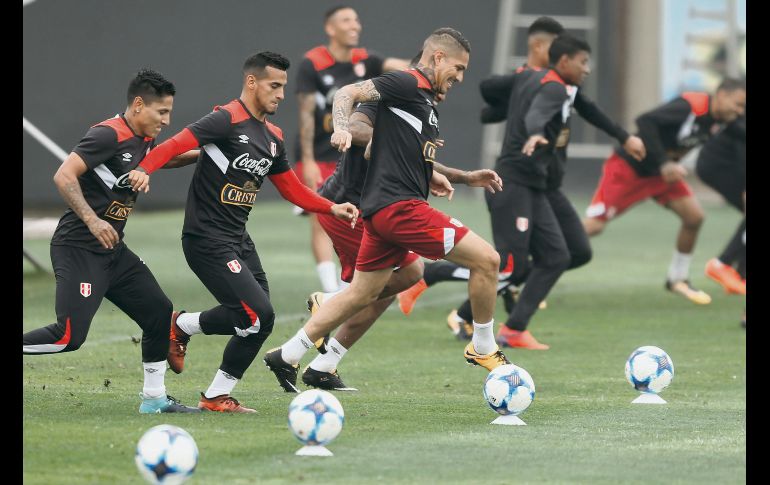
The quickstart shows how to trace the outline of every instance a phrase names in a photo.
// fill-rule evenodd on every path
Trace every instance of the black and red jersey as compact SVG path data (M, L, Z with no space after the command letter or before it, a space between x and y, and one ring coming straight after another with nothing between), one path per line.
M155 139L138 135L128 125L122 113L112 118L92 126L86 134L72 151L81 157L89 168L78 180L85 200L98 217L110 223L118 234L122 243L126 221L132 211L137 195L127 182L127 176L138 164L154 145ZM67 209L58 224L51 241L51 245L70 245L101 253L108 253L114 250L105 249L75 212L71 209Z
M325 182L318 191L320 195L336 203L350 202L356 206L360 206L362 188L364 184L369 161L364 158L365 148L355 145L351 145L350 149L341 156L335 171ZM378 103L369 102L359 104L354 111L361 113L368 117L374 125Z
M319 161L337 161L339 153L330 143L330 138L333 131L331 112L334 94L343 86L378 76L383 72L384 59L380 55L363 48L352 49L352 58L350 62L340 62L336 61L326 46L321 45L314 48L306 53L298 69L296 93L311 93L315 95L316 101L314 135L313 147L315 159ZM296 142L296 160L301 159L301 149L298 135Z
M635 170L638 175L644 177L660 175L660 166L667 161L678 161L690 150L706 141L722 127L710 114L711 99L707 93L695 92L685 92L680 96L654 109L639 116L636 120L638 135L645 144L647 156L641 161L636 161L621 148L617 149L617 153Z
M566 84L556 71L550 70L523 70L518 74L510 95L505 133L501 153L496 162L495 169L502 179L541 190L554 187L563 177L566 161L566 148L569 141L571 112L578 90L576 86ZM542 135L548 140L548 144L538 146L530 157L522 153L522 149L526 142L533 135Z
M481 110L481 123L495 123L505 120L508 116L508 112L514 85L519 79L523 80L529 78L528 74L522 75L522 73L533 71L543 71L543 69L526 65L519 66L512 74L493 76L482 81L480 85L480 91L487 105ZM629 137L629 133L605 114L582 90L577 89L572 105L577 113L584 119L594 126L600 129L623 145ZM564 166L558 163L558 159L554 158L554 170L548 170L547 185L548 189L558 189L561 185L564 173Z
M239 242L244 238L246 221L266 176L286 172L289 168L281 129L267 121L263 122L256 119L238 98L225 105L215 107L213 111L187 127L197 140L201 148L196 168L188 193L183 230L183 235L191 235L231 242Z
M414 199L427 200L437 149L435 142L439 135L438 113L435 108L433 88L427 78L417 68L403 71L386 73L372 80L381 98L378 105L373 134L371 157L363 189L360 209L364 217L370 217L379 210L397 201Z

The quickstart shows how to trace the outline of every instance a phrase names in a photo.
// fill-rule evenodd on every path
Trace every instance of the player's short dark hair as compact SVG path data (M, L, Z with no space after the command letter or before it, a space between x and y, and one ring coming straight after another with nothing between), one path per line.
M557 35L561 35L564 31L564 27L557 21L551 17L541 16L530 25L528 29L528 36L538 33L547 33Z
M175 88L173 84L156 71L146 68L142 68L130 82L127 92L127 101L129 106L137 96L142 98L146 105L166 96L175 95Z
M564 54L571 58L576 54L581 51L591 52L589 44L584 40L565 33L555 38L549 49L549 63L554 66Z
M259 77L263 75L267 66L270 66L280 70L285 71L290 67L290 61L282 55L268 51L262 51L247 58L243 66L243 71L244 75L249 74L253 74Z
M471 53L471 46L469 41L464 37L462 33L455 29L448 27L436 29L425 42L429 41L444 44L451 42L468 53Z
M728 77L722 80L717 89L718 92L722 90L726 91L731 92L738 90L746 91L746 84L745 79L732 78Z
M339 11L345 9L353 9L353 7L346 5L337 5L327 10L324 15L324 25L328 22L331 17Z

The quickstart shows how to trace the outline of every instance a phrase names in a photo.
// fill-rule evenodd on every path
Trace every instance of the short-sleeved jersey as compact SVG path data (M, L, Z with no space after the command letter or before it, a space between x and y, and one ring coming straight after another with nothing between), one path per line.
M722 127L710 114L711 99L707 93L693 92L686 92L675 99L639 116L636 120L638 135L645 144L647 156L641 161L636 161L621 148L616 151L633 168L638 175L644 177L660 175L660 166L667 161L678 161L693 148L704 143Z
M368 160L364 159L365 147L351 145L350 149L341 156L335 171L325 182L319 190L320 195L336 203L350 202L356 206L360 206L362 188L364 184L368 166ZM377 103L370 102L359 104L354 111L366 115L374 123L377 111Z
M183 235L192 235L230 242L240 242L244 236L247 219L266 176L281 173L290 169L280 128L266 121L258 121L238 98L225 105L215 107L213 111L187 127L199 142L201 150L188 193L183 230Z
M331 110L335 93L343 86L378 76L383 72L384 59L378 54L363 48L353 48L351 62L337 62L325 46L317 46L306 53L298 69L296 93L311 93L315 95L316 101L313 148L315 159L319 161L337 161L339 153L330 143L330 137L333 132ZM296 151L295 155L297 160L301 159L301 147L298 135L295 146Z
M380 95L373 133L371 156L363 189L360 209L364 217L370 217L379 210L397 201L413 199L427 200L429 193L429 183L432 175L437 149L435 142L439 134L438 114L435 108L433 88L427 78L417 68L403 71L387 73L371 80Z
M85 200L98 217L110 223L117 232L122 243L126 222L133 209L138 193L133 191L127 181L127 176L147 154L154 145L154 138L137 135L126 122L124 115L121 114L93 126L72 151L83 159L89 169L78 180ZM79 247L100 253L108 253L112 251L104 248L76 213L71 209L67 209L58 224L51 241L51 245L67 245Z
M554 70L523 70L516 74L517 78L510 96L505 133L501 153L496 162L495 169L502 179L541 190L559 185L564 173L566 162L566 149L570 135L570 121L572 109L578 88L567 84ZM530 157L522 153L522 149L528 139L535 134L543 135L549 143L537 147Z

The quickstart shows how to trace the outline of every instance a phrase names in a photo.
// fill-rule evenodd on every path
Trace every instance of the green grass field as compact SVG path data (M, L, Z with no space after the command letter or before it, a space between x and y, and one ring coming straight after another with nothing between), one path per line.
M565 274L548 297L548 308L537 313L530 327L538 339L551 345L550 351L506 351L510 360L528 370L538 386L535 401L522 417L528 426L490 426L495 416L482 397L483 369L466 365L462 356L464 344L454 339L444 323L447 313L464 299L465 285L448 282L428 290L407 318L393 304L365 338L349 352L338 369L347 384L360 388L360 393L338 394L347 414L343 433L329 445L334 458L294 457L300 445L287 430L286 417L292 394L284 394L261 360L265 350L283 343L306 318L304 298L319 286L309 248L308 222L292 215L285 202L257 202L248 227L269 277L278 324L233 395L259 412L255 415L138 415L142 376L139 347L130 338L141 335L137 326L105 299L95 318L86 344L77 353L23 357L23 471L26 484L142 484L133 462L134 446L146 429L166 422L186 428L197 441L201 456L192 483L486 483L744 483L746 470L746 337L738 323L746 298L727 295L701 272L707 259L719 253L739 221L739 215L725 206L706 205L707 216L692 266L692 283L713 295L713 304L701 308L662 289L678 225L675 217L648 201L612 223L601 237L593 240L594 260L587 266ZM127 244L146 261L177 308L195 311L215 306L215 301L187 266L180 246L182 211L143 213L140 205L127 226ZM631 351L644 344L665 348L676 366L675 380L662 395L669 403L664 406L631 405L637 394L624 379L624 363ZM216 372L227 336L196 336L192 340L184 374L166 373L168 393L193 406ZM54 322L54 277L37 274L24 262L24 331ZM486 208L480 199L458 198L450 202L432 201L489 240L491 235ZM35 241L24 245L50 266L47 241ZM582 212L588 200L578 199L575 206ZM500 302L496 319L505 319Z

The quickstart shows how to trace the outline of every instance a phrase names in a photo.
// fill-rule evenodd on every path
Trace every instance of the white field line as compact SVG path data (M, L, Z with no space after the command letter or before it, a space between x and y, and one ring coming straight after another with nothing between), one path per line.
M449 303L454 303L457 307L467 296L467 292L451 292L436 298L425 298L426 301L422 301L417 307L423 308L427 308L439 306ZM130 341L130 336L124 334L93 341L87 340L82 346L111 344L113 343ZM279 316L275 320L276 324L298 323L300 319L310 316L308 312L297 314L297 313ZM396 311L400 312L397 301L385 310L388 312Z
M28 132L31 136L58 158L60 162L63 162L67 156L66 152L23 116L23 129Z

